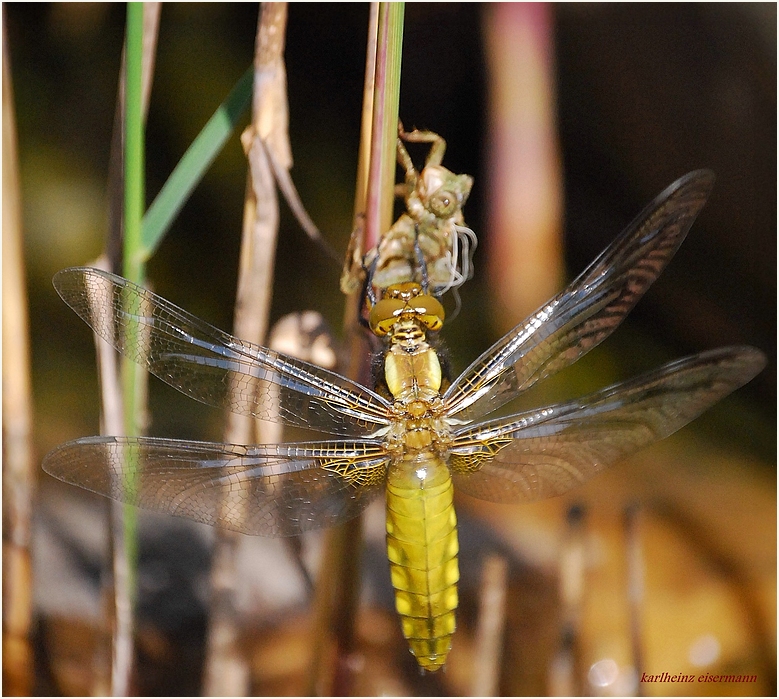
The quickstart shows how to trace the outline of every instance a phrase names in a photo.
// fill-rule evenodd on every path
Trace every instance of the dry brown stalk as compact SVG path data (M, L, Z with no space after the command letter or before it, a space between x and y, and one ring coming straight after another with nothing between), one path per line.
M124 505L112 500L109 506L109 542L112 567L103 571L101 585L102 608L104 612L94 661L93 692L97 697L110 691L113 696L125 696L131 693L131 684L134 661L134 631L132 578L124 538ZM109 223L105 254L94 263L96 267L116 272L118 268L122 237L124 174L123 160L125 73L125 58L123 50L109 169L108 197L108 215ZM101 434L120 435L124 433L124 418L118 367L116 353L102 340L95 335L96 352L101 394ZM155 60L161 2L144 2L143 28L142 108L145 119L148 112ZM105 648L109 638L113 639L110 664ZM149 377L145 374L141 380L145 381Z
M276 164L288 170L291 165L291 150L288 138L288 111L286 95L286 73L283 60L287 12L286 3L263 3L259 19L255 52L255 71L252 122L241 138L249 163L249 176L245 200L242 241L234 322L234 335L260 345L267 332L272 289L274 260L278 230L279 207L269 150ZM216 546L211 578L212 596L204 684L204 694L214 696L242 696L248 692L249 670L240 645L240 628L236 607L236 578L235 570L240 534L220 529L216 534ZM228 413L224 439L229 443L246 444L253 442L253 420L233 413ZM264 435L261 422L258 441L265 443L273 439L273 435Z
M3 688L5 695L29 695L33 687L33 656L29 641L32 613L32 574L30 554L31 518L35 485L33 456L31 443L32 417L29 329L22 240L21 199L18 166L16 129L11 78L4 24L3 39L3 228L2 241L3 344L2 361L3 387Z
M504 557L497 555L490 555L484 560L480 593L479 620L475 642L474 672L472 678L471 692L473 696L498 696L501 666L503 639L506 617L506 597L508 581L508 564Z
M585 541L585 511L581 506L575 505L568 510L565 536L561 548L559 558L559 577L561 613L559 646L548 672L549 694L555 696L578 696L582 693L581 678L581 654L580 647L581 623L584 595Z

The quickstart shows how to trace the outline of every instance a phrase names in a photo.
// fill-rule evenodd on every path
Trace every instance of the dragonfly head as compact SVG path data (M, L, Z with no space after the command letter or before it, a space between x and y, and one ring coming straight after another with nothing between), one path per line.
M421 199L428 210L440 219L447 219L457 214L463 207L470 193L473 183L473 178L468 175L457 175L442 166L431 165L424 168L421 174L419 186Z
M437 225L454 217L458 222L462 222L462 209L467 199L473 184L473 178L468 175L457 175L441 165L427 165L420 174L411 193L407 197L407 207L409 214L416 222L420 223L433 217L430 223Z
M415 323L423 330L437 331L442 327L445 315L443 307L439 301L432 296L423 293L421 285L415 282L405 282L389 286L386 290L383 298L374 305L370 312L369 323L371 329L378 337L383 337L391 333L398 323Z

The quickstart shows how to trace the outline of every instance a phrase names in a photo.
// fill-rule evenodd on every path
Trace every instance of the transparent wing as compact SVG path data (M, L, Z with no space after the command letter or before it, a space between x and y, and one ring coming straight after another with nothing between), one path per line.
M150 438L91 437L76 440L57 447L44 458L43 469L54 477L122 502L253 535L287 536L344 522L358 515L382 489L388 458L379 443L369 440L348 443L328 442L249 446Z
M750 347L730 347L703 353L671 363L633 380L612 386L579 400L457 430L449 461L455 486L469 495L496 502L522 502L559 495L580 484L608 466L650 444L672 434L724 397L749 381L765 366L766 360L762 352Z
M444 398L448 415L465 420L473 420L496 409L537 382L569 365L602 341L619 325L672 258L707 199L713 185L714 175L709 171L701 170L690 173L676 181L655 199L593 263L561 293L511 331L477 359L447 390Z
M363 437L388 424L389 403L376 393L335 373L234 337L195 317L162 298L116 275L90 268L69 268L56 273L53 282L60 296L94 331L119 351L183 393L206 404L263 419L350 437Z

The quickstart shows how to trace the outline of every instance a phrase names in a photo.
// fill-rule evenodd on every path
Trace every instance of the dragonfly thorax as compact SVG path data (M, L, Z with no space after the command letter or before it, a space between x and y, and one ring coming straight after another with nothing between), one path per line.
M415 459L422 455L434 456L444 456L450 447L452 437L448 424L442 419L428 415L418 418L407 415L397 419L390 428L385 437L385 448L398 459L406 461Z
M371 309L370 326L376 335L389 337L389 346L384 355L384 381L393 398L393 425L386 437L388 450L398 453L442 452L448 443L449 428L441 418L443 407L441 396L442 370L437 354L427 341L427 332L438 330L443 323L444 311L439 301L430 295L422 293L422 287L413 281L388 286L384 297Z
M407 344L394 341L384 357L384 377L388 388L396 402L408 406L417 401L428 403L439 397L442 379L441 366L436 352L424 341ZM418 418L424 411L417 407L410 407L411 414Z
M385 295L371 310L369 324L376 336L389 338L389 349L385 352L384 371L386 385L395 400L407 405L418 400L429 401L439 396L442 377L440 363L436 354L427 341L427 331L439 330L443 323L444 311L439 301L428 294L423 294L421 286L413 281L392 285L386 289ZM416 407L411 413L418 417L426 411Z
M392 335L392 343L384 357L384 375L386 384L394 399L393 410L395 417L393 430L388 435L388 448L406 455L425 453L442 453L449 447L449 426L442 420L443 402L440 393L442 378L441 366L436 351L425 341L424 332L417 326L415 331L413 327L402 327Z

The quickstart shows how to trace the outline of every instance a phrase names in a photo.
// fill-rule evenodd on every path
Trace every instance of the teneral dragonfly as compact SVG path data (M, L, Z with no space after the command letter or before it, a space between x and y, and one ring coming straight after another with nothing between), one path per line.
M96 437L74 440L51 451L42 467L57 478L124 502L255 535L287 536L343 522L357 515L384 490L387 497L387 545L397 609L411 650L423 668L434 671L445 664L455 626L458 572L456 518L452 502L454 489L492 502L515 503L560 495L631 453L672 433L752 378L765 366L765 355L751 347L726 347L683 358L649 373L572 401L482 422L483 417L592 349L615 329L674 255L714 184L710 171L695 171L668 187L573 283L491 347L450 384L442 375L439 360L428 340L444 323L442 305L413 281L393 286L371 311L370 327L386 340L383 378L375 391L326 370L235 338L120 277L89 268L64 269L53 278L59 294L97 333L130 358L182 392L202 402L252 416L331 433L336 440L249 446L152 438Z

